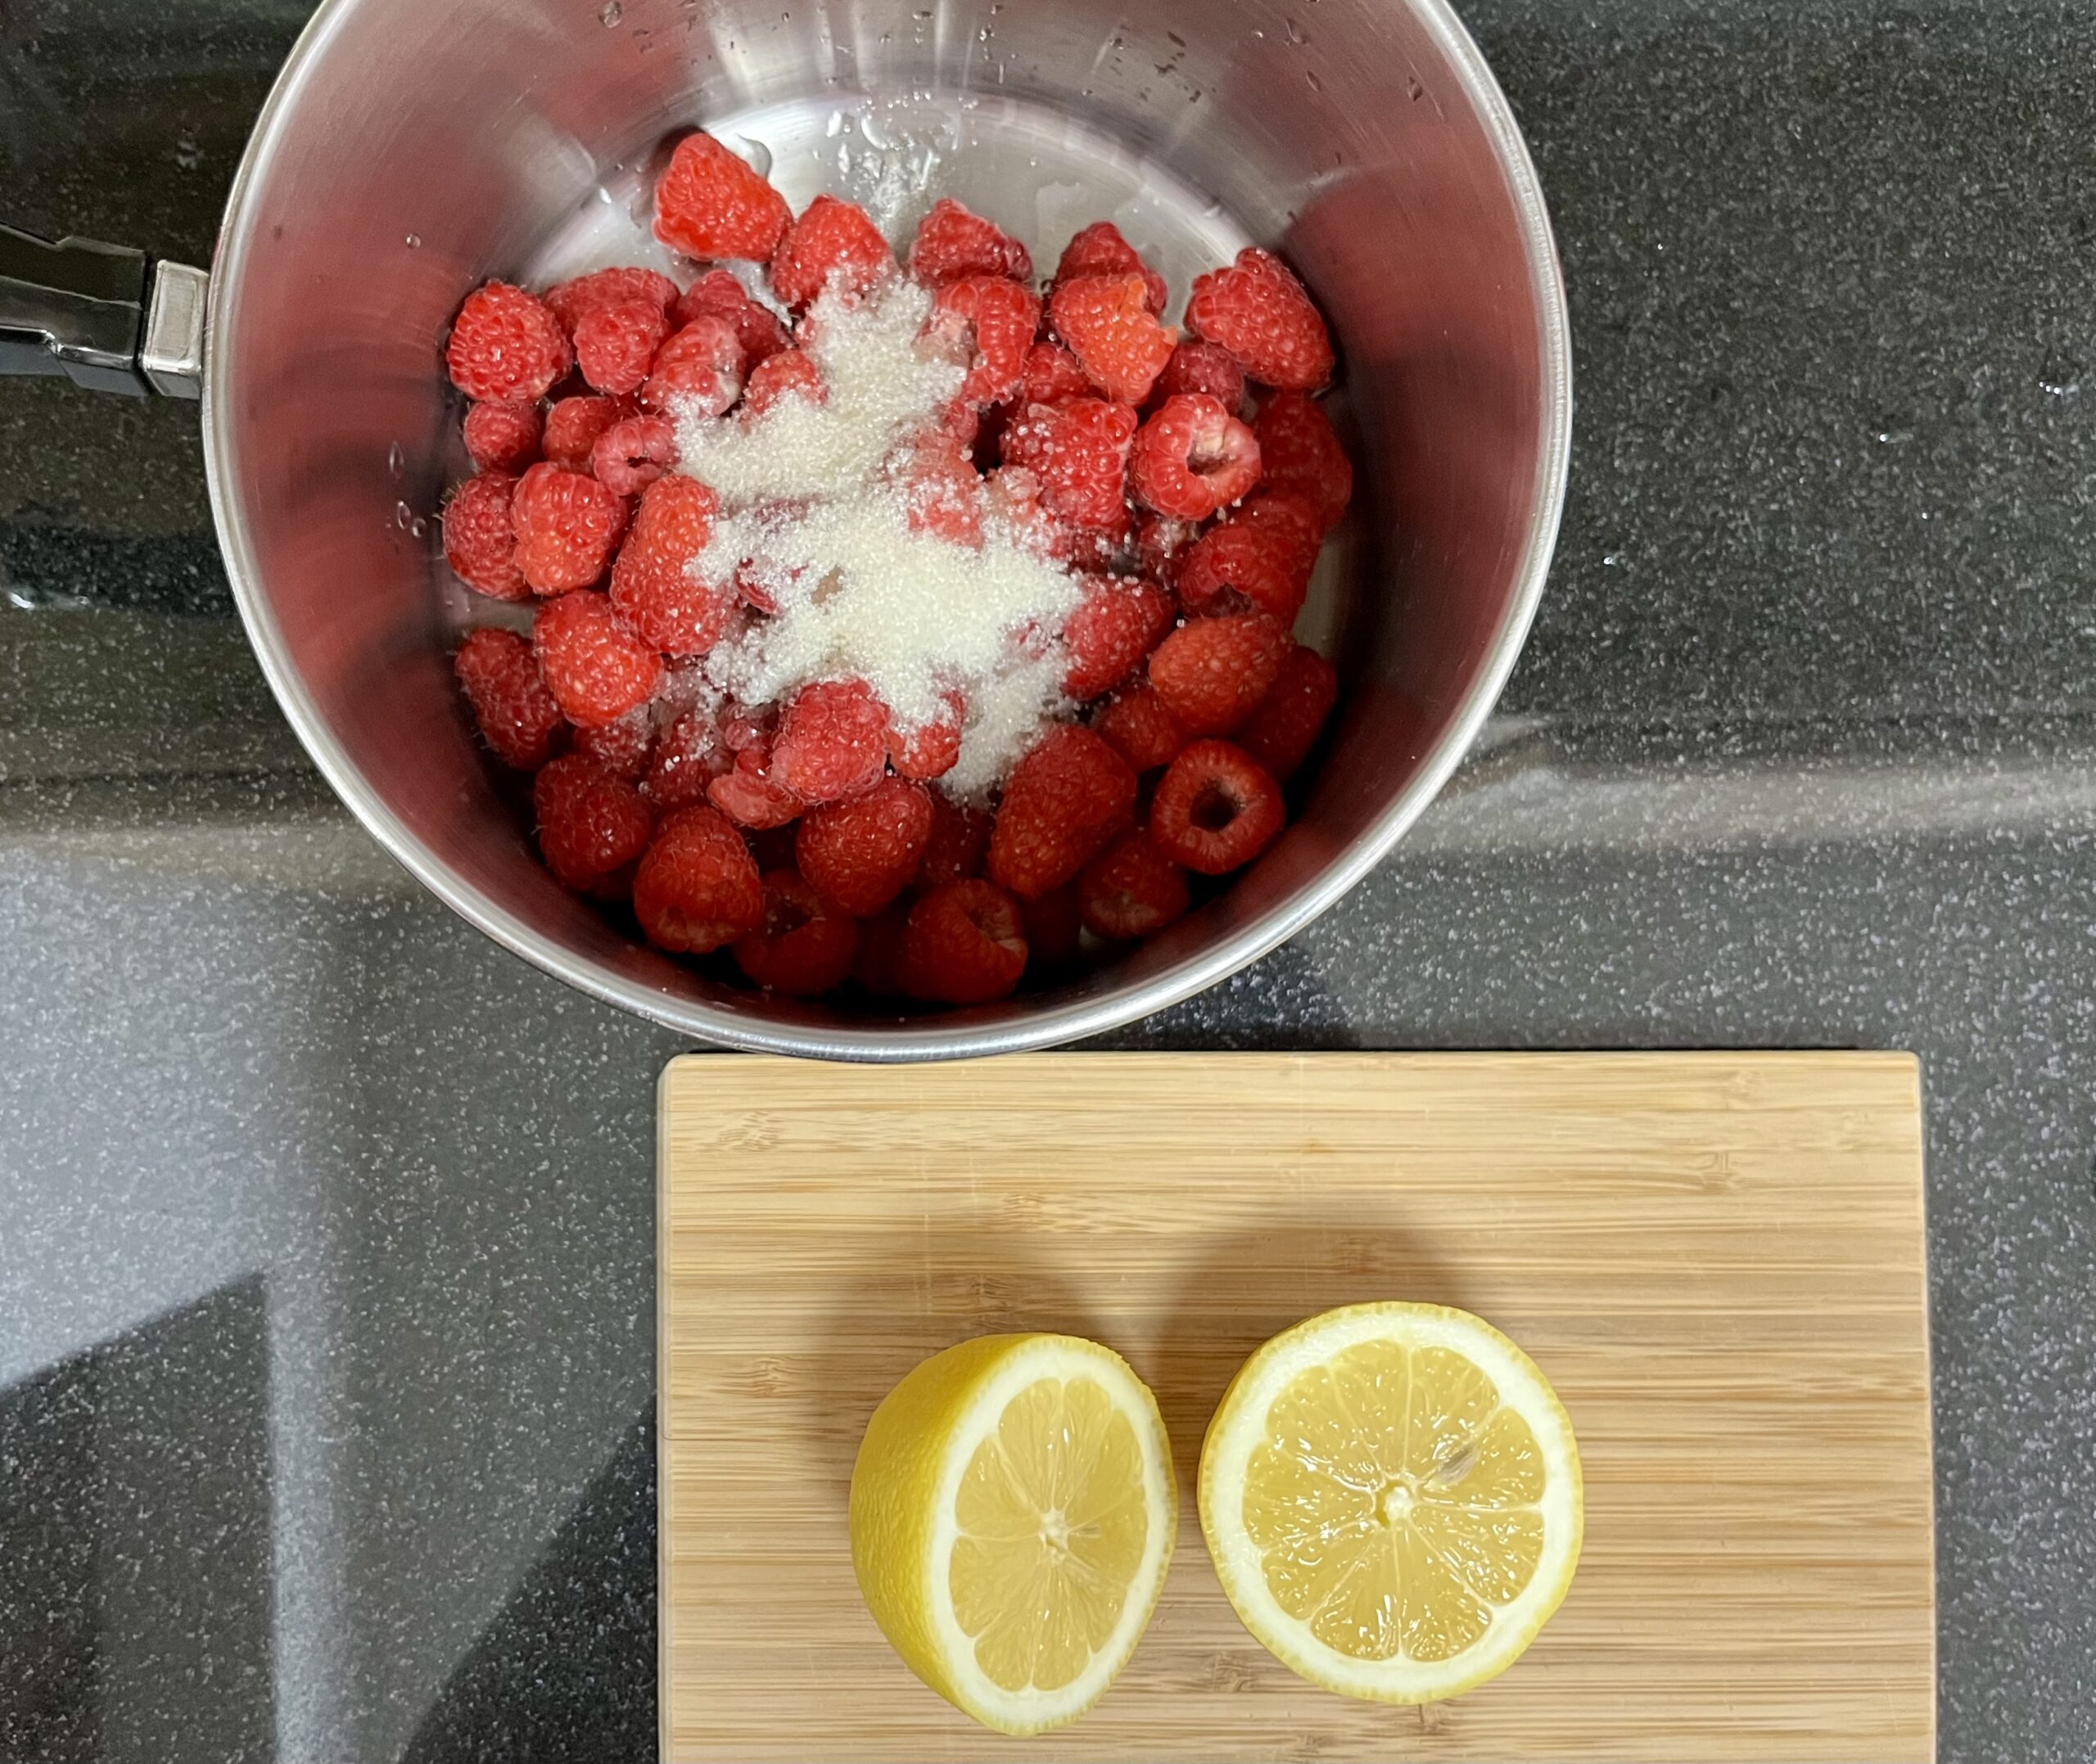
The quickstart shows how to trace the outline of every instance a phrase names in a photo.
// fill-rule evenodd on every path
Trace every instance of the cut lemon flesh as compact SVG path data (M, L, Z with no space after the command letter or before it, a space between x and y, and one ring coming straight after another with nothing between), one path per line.
M1077 1338L1040 1334L991 1337L960 1344L919 1365L883 1401L868 1426L852 1479L850 1527L855 1570L871 1614L905 1661L932 1689L983 1724L1010 1733L1035 1733L1073 1721L1100 1698L1131 1655L1154 1608L1172 1549L1177 1505L1165 1431L1152 1394L1111 1350Z
M1581 1470L1570 1420L1544 1376L1516 1346L1482 1320L1449 1307L1394 1303L1351 1306L1314 1318L1267 1342L1238 1373L1212 1422L1204 1447L1198 1491L1204 1532L1225 1590L1252 1635L1294 1671L1333 1691L1386 1702L1425 1702L1457 1694L1497 1674L1517 1659L1563 1598L1576 1564L1583 1531Z

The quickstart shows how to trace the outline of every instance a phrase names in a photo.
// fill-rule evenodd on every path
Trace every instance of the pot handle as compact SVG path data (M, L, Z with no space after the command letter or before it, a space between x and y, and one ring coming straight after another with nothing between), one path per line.
M135 250L70 237L54 242L0 223L0 376L64 374L81 386L134 396L159 394L192 399L201 397L208 276L205 271L173 261L153 260Z

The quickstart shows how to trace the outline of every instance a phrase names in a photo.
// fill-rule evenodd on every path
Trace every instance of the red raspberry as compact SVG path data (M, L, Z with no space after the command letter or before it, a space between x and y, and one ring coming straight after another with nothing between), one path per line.
M812 997L839 986L852 974L860 945L860 931L852 919L830 909L806 880L789 867L767 870L761 877L765 909L761 923L734 942L731 954L751 982L785 997Z
M902 492L906 523L910 530L976 550L982 546L983 485L962 444L944 430L924 430L902 444L890 458L886 468L888 477Z
M709 135L697 132L680 140L656 188L655 237L686 255L702 259L747 259L763 262L771 256L792 218L784 198L748 165Z
M1135 540L1136 557L1143 573L1168 589L1176 589L1185 557L1198 535L1195 523L1150 512L1138 523Z
M986 518L994 521L1012 544L1040 557L1058 562L1071 562L1077 548L1077 531L1064 525L1041 504L1041 483L1037 474L1020 466L1002 466L991 472L983 482Z
M594 445L604 432L634 413L630 401L622 398L578 395L555 400L546 414L541 447L546 462L579 471L592 469Z
M1151 841L1164 856L1204 875L1219 875L1249 863L1281 832L1285 819L1279 785L1258 763L1230 742L1211 739L1194 742L1172 762L1157 786L1148 827Z
M1142 402L1173 352L1173 333L1163 326L1147 305L1145 283L1139 274L1086 276L1058 282L1048 305L1051 323L1091 380L1111 399L1130 405Z
M744 748L736 753L732 768L710 781L706 792L711 803L744 827L760 831L784 826L798 818L805 805L796 794L783 787L772 774L770 749L762 746Z
M1190 905L1190 891L1183 872L1139 829L1132 831L1086 864L1077 884L1084 924L1099 936L1118 941L1150 937L1183 915Z
M1337 678L1330 664L1314 651L1299 644L1284 660L1272 687L1233 736L1234 742L1278 781L1285 783L1297 770L1315 742L1337 697Z
M785 396L797 396L818 405L828 404L829 393L812 359L797 348L790 347L765 358L751 373L744 388L742 410L746 421L758 417Z
M631 532L613 567L610 595L620 616L634 634L659 652L680 656L703 655L720 642L737 607L732 585L712 585L695 576L690 568L710 539L719 500L707 486L688 477L670 476L650 484L642 494Z
M552 760L537 774L532 792L540 850L557 880L572 890L585 891L638 859L648 846L654 820L654 811L635 787L585 753L573 752Z
M1226 733L1244 720L1272 686L1291 642L1285 628L1264 614L1251 613L1197 620L1180 627L1166 638L1150 659L1149 679L1176 721L1192 736Z
M1169 596L1151 581L1094 575L1086 581L1084 598L1065 621L1061 635L1071 657L1063 689L1070 697L1083 700L1096 697L1127 680L1172 626L1175 612Z
M651 697L662 673L659 656L629 633L618 620L607 595L587 590L563 595L546 603L539 611L533 633L533 647L543 677L564 714L578 726L594 726L614 721Z
M739 280L726 270L716 269L702 275L677 300L672 314L673 323L680 329L704 313L726 319L735 330L744 354L745 368L752 368L790 346L792 339L778 316L751 296Z
M1053 515L1071 524L1114 534L1125 530L1128 518L1123 496L1123 473L1139 419L1132 408L1087 396L1056 406L1032 405L1006 428L1004 441L1005 462L1032 471L1040 480L1042 502Z
M901 973L910 990L920 997L958 1005L982 1004L1004 997L1015 989L1024 971L1028 951L1019 904L1001 888L984 881L969 880L942 885L927 892L910 909L905 931Z
M739 830L710 806L695 805L675 810L663 819L639 864L632 890L633 909L648 939L664 949L702 954L730 944L763 923L766 897L757 867Z
M815 681L802 688L784 709L771 758L778 783L811 805L859 794L879 781L885 768L889 712L863 679L842 679Z
M919 885L927 888L946 882L971 878L982 873L992 823L989 812L978 806L956 802L942 791L931 792L933 817L919 872Z
M1022 403L1057 404L1075 398L1091 395L1092 386L1074 355L1060 345L1048 341L1036 341L1028 350L1022 377L1019 395Z
M1136 797L1136 777L1127 761L1099 735L1074 725L1058 725L1016 764L1006 783L992 837L987 866L991 878L1023 898L1035 898L1069 881L1125 823Z
M654 706L651 703L640 705L612 723L576 731L573 743L574 750L599 762L614 774L630 782L639 780L649 769L655 735Z
M797 868L828 903L855 918L871 916L895 900L915 877L934 819L930 792L921 783L890 776L856 798L811 808L801 822L794 847Z
M1189 548L1179 572L1177 593L1189 611L1234 610L1244 606L1263 611L1285 624L1292 624L1303 603L1317 550L1314 539L1305 544L1302 529L1289 517L1254 500L1232 519L1210 528Z
M635 392L647 380L656 352L671 332L668 317L660 307L645 300L608 301L588 307L578 320L574 332L576 363L585 380L598 391L615 395Z
M468 633L454 659L454 672L469 702L482 738L504 763L519 770L533 770L547 762L566 724L560 710L541 677L528 643L515 632L488 627Z
M1263 460L1263 480L1269 489L1300 495L1316 512L1321 534L1334 526L1344 515L1353 493L1353 470L1349 458L1319 404L1301 391L1281 390L1272 394L1262 407L1254 425Z
M584 314L598 305L639 300L666 313L679 297L675 284L657 271L636 267L613 267L576 277L547 291L542 298L571 339Z
M621 496L636 495L676 464L679 457L675 426L670 419L657 416L629 417L612 425L599 437L591 451L590 463L594 476L608 489Z
M1217 399L1233 416L1239 411L1245 396L1245 380L1242 368L1228 351L1214 344L1195 339L1181 341L1158 379L1154 394L1164 399L1181 394L1204 394Z
M1050 974L1076 967L1082 951L1082 909L1077 885L1073 882L1021 905L1022 923L1028 942L1029 968L1037 973Z
M939 290L926 326L926 334L951 349L967 372L956 396L965 405L976 409L1009 399L1019 390L1040 319L1041 305L1038 297L1017 283L993 276L978 275L951 282Z
M535 402L473 404L463 422L463 438L468 452L477 470L515 472L532 462L538 458L543 419L541 411Z
M517 539L512 510L516 481L505 474L490 471L478 475L458 486L443 511L442 539L446 561L454 573L471 588L499 600L529 600L531 591L516 562Z
M536 593L550 594L590 585L601 578L624 531L628 513L626 501L587 475L543 462L530 468L517 483L512 501L511 515L517 535L517 566Z
M906 993L901 968L909 908L899 901L874 918L858 923L859 942L852 972L852 979L866 991L878 997L897 997Z
M1092 725L1140 774L1167 765L1186 745L1187 738L1154 688L1145 680L1131 685L1109 700L1093 719Z
M708 800L708 786L732 767L734 757L725 747L716 719L694 709L676 716L657 739L640 788L659 809L666 810Z
M935 286L970 276L999 276L1021 282L1032 279L1032 261L1023 245L953 199L942 196L919 224L907 258L910 274L925 286Z
M808 307L833 281L847 296L864 294L894 272L893 253L872 221L860 206L824 194L817 196L787 231L770 266L773 289L781 301L797 312Z
M1204 519L1246 494L1259 480L1261 454L1251 429L1229 413L1222 401L1204 394L1179 394L1168 398L1136 435L1129 458L1129 481L1135 497L1159 512L1194 521Z
M1311 390L1325 385L1332 376L1335 357L1324 321L1299 280L1278 258L1256 247L1246 247L1231 267L1208 273L1194 281L1186 311L1186 326L1195 336L1222 345L1240 363L1249 378L1270 386Z
M681 415L690 410L707 417L720 415L733 404L743 388L743 354L734 327L716 315L702 313L662 344L638 396L646 408Z
M544 305L520 288L492 280L468 296L454 323L445 352L451 381L471 399L489 402L528 402L540 398L567 371L571 358L567 340L553 314Z
M1086 276L1139 273L1145 278L1146 303L1153 314L1162 314L1168 303L1168 289L1163 277L1150 268L1111 222L1100 221L1087 227L1073 237L1063 252L1054 277L1055 285Z
M942 710L933 719L907 731L892 725L888 739L888 760L896 772L905 778L927 781L942 776L958 763L965 717L965 700L956 688L943 692Z

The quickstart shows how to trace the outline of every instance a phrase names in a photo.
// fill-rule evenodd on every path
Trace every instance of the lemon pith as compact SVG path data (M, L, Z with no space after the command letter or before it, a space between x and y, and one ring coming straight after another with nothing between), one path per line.
M1176 1505L1168 1444L1154 1398L1118 1355L1074 1337L1015 1334L963 1342L919 1365L884 1400L868 1426L852 1479L850 1525L854 1566L870 1613L907 1664L928 1685L977 1720L1010 1733L1036 1733L1074 1719L1098 1699L1132 1653L1154 1607L1170 1555Z
M1254 1636L1302 1676L1346 1694L1392 1702L1431 1701L1472 1688L1513 1663L1562 1599L1576 1563L1583 1528L1580 1467L1569 1419L1542 1373L1504 1336L1470 1314L1441 1306L1389 1304L1351 1306L1312 1319L1267 1342L1239 1371L1212 1422L1203 1451L1199 1495L1204 1532L1226 1592Z

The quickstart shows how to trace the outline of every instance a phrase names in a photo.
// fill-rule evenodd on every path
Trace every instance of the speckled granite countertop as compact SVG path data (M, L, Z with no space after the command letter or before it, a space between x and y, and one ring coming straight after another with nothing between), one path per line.
M2089 1764L2096 1744L2096 0L1467 0L1464 7L1530 133L1572 284L1581 401L1570 505L1543 616L1484 750L1396 858L1318 925L1251 972L1119 1039L1150 1045L1911 1047L1926 1060L1940 1522L1942 1757L1964 1764ZM503 955L413 888L326 795L278 716L233 623L210 535L191 410L0 385L0 1760L637 1758L653 1747L652 1094L674 1038L587 1002ZM244 133L305 9L293 0L38 0L0 10L0 160L17 223L134 241L201 261Z

